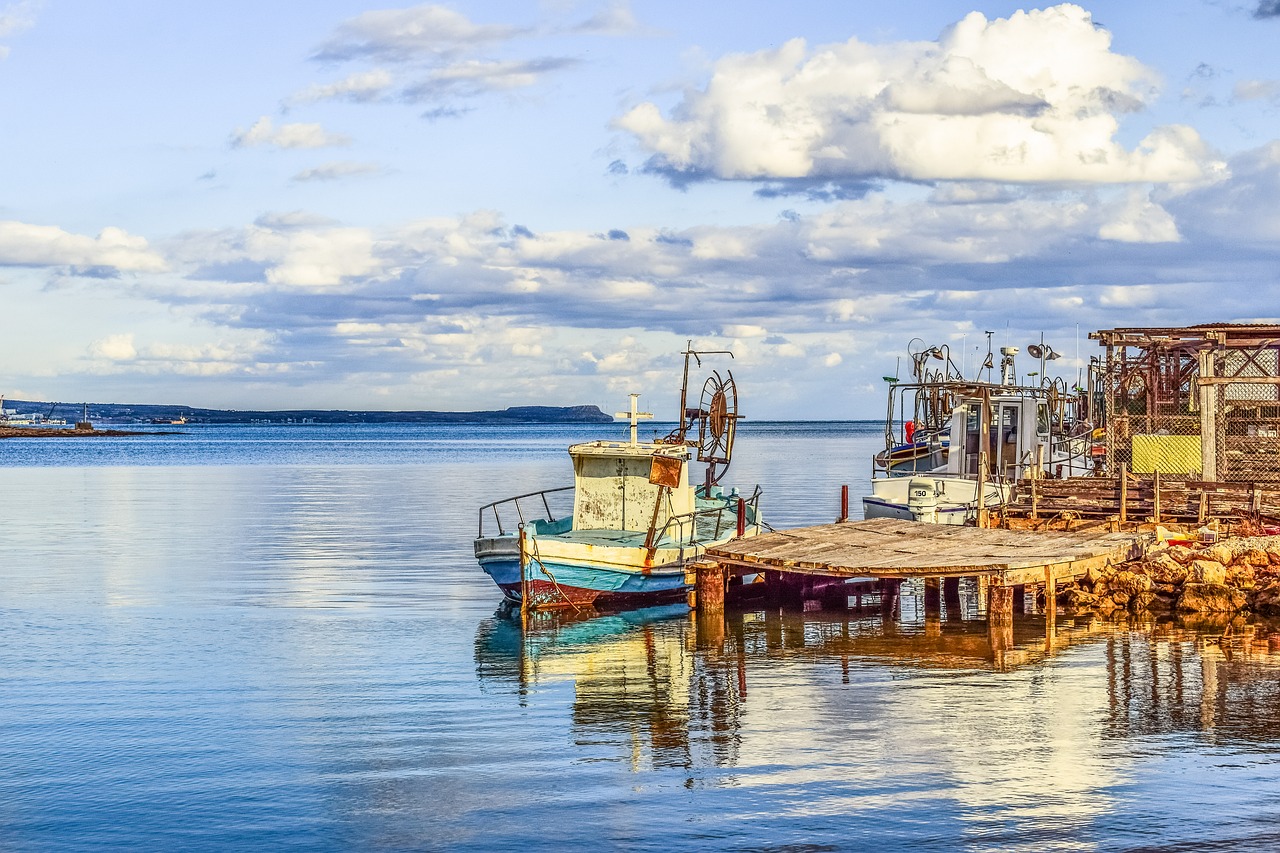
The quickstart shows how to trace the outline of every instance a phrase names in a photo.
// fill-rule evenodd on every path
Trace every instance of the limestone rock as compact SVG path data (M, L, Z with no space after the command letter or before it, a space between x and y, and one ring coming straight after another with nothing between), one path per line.
M1122 608L1127 608L1132 597L1128 592L1114 591L1109 594L1109 599L1114 603L1115 607Z
M1180 584L1185 581L1187 574L1187 567L1179 562L1170 554L1163 554L1152 560L1148 561L1146 567L1152 581L1158 584Z
M1272 616L1280 615L1280 580L1272 580L1264 586L1257 587L1250 595L1250 603L1253 610L1259 614Z
M1149 592L1153 587L1152 579L1145 574L1140 574L1130 571L1120 571L1107 582L1112 594L1120 593L1130 596L1140 592Z
M1197 559L1190 564L1185 582L1187 584L1224 584L1226 579L1226 568L1221 562L1201 559Z
M1200 613L1232 613L1241 609L1247 602L1246 593L1231 588L1219 583L1197 583L1189 582L1184 585L1182 593L1177 602L1177 608L1181 611Z
M1153 609L1152 604L1159 600L1154 592L1146 591L1135 592L1131 597L1128 605L1132 611L1137 612Z
M1197 550L1187 547L1174 547L1169 549L1168 554L1171 558L1180 564L1186 565L1200 556Z
M1254 566L1246 564L1236 564L1227 569L1226 585L1239 589L1249 589L1254 588L1256 580Z
M1065 608L1074 609L1092 609L1097 607L1098 597L1094 594L1075 587L1066 589L1059 597L1059 601Z
M1238 555L1235 561L1237 565L1245 565L1254 567L1267 566L1271 563L1267 552L1256 546L1252 546Z

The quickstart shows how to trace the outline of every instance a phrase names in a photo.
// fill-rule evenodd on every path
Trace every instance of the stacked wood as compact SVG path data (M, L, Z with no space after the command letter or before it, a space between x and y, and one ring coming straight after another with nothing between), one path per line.
M1280 519L1280 485L1237 482L1208 482L1129 474L1123 487L1118 477L1087 477L1060 479L1023 480L1019 482L1012 504L1007 509L1011 515L1044 518L1071 512L1081 518L1119 518L1125 521L1167 520L1203 523L1215 519L1224 520L1250 518ZM1159 518L1155 518L1158 500Z

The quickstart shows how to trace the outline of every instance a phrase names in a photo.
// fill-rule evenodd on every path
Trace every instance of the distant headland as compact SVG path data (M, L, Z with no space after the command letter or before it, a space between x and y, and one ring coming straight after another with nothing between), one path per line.
M501 424L613 423L614 418L592 405L562 407L546 406L517 406L499 410L461 412L439 411L322 410L310 409L286 410L227 410L202 408L179 405L87 403L88 421L106 424L333 424L378 423ZM36 426L84 417L85 403L59 403L5 399L3 411L12 419ZM30 419L27 413L39 415Z

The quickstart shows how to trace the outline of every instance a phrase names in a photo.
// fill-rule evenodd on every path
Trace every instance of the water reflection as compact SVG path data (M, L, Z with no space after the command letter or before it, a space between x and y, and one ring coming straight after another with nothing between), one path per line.
M568 681L575 687L571 718L577 747L618 745L634 769L730 766L736 761L738 716L745 694L745 660L741 653L727 654L723 643L708 642L699 634L697 622L682 603L608 615L560 613L536 613L528 630L522 631L517 611L505 606L480 626L476 640L477 672L483 684L513 688L524 705L535 686Z

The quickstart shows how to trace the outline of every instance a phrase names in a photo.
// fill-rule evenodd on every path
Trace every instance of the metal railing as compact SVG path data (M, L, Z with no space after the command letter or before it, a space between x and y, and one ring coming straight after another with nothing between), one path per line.
M736 528L737 521L737 506L739 498L744 502L744 517L753 520L748 524L759 524L759 504L762 492L758 485L751 496L741 498L726 497L724 506L716 508L697 510L670 516L662 527L655 531L652 541L657 547L664 542L677 544L681 549L683 560L683 549L689 545L697 546L702 543L718 540L724 531ZM729 513L729 521L725 523L725 513ZM711 535L705 535L709 530Z
M514 510L518 519L517 526L527 523L524 510L519 502L531 498L540 498L545 512L543 519L554 522L556 520L547 497L548 495L573 490L575 486L566 486L527 493L511 497L482 506L479 510L478 537L484 538L486 513L491 512L498 529L498 535L506 535L506 528L502 519L502 508L509 504Z

